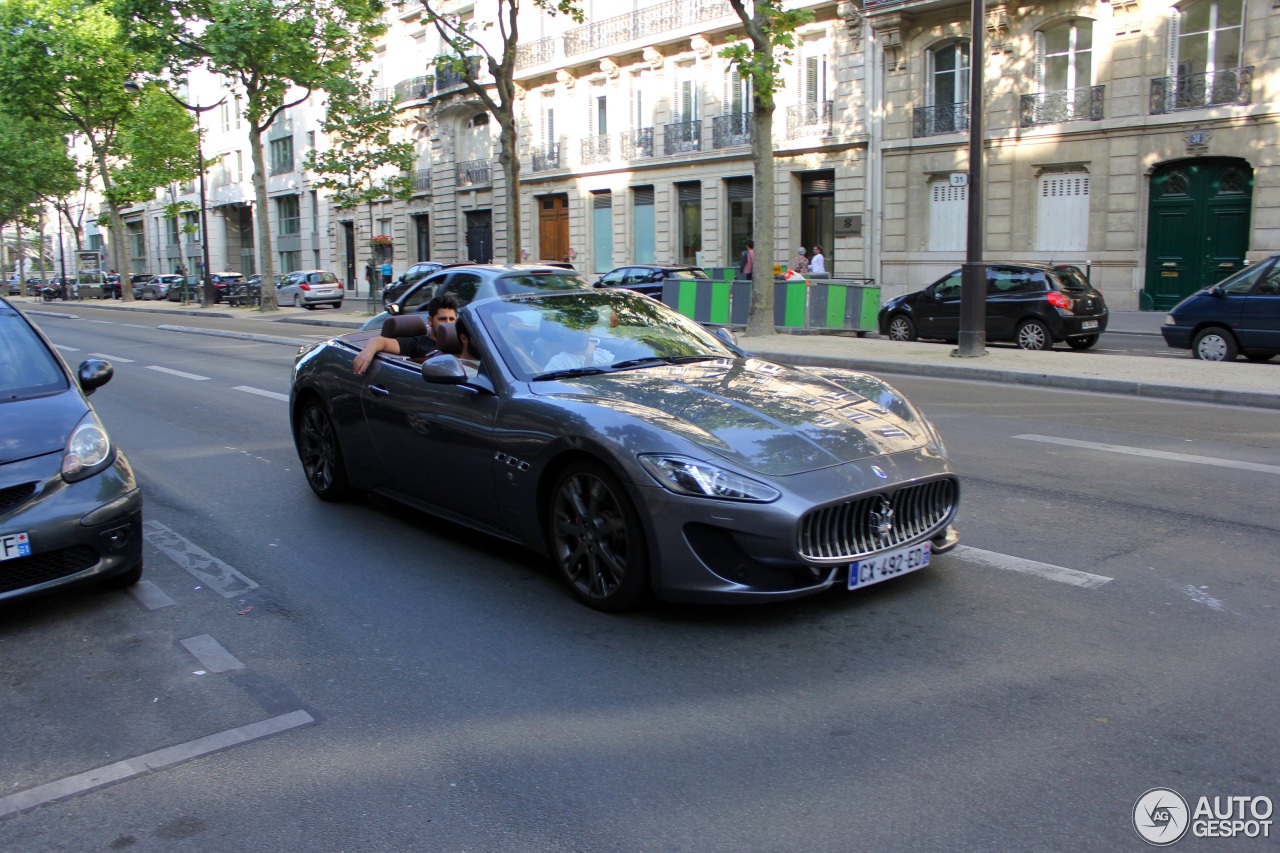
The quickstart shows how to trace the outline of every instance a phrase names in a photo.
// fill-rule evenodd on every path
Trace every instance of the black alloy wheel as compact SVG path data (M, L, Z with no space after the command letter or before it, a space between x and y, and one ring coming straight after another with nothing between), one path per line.
M908 342L918 340L918 335L914 323L910 318L901 314L893 316L888 325L888 335L891 340Z
M602 611L618 612L635 606L649 593L648 560L644 533L636 513L620 482L598 464L584 461L572 464L559 475L553 493L553 501L548 520L548 537L552 556L575 596L586 605Z
M317 496L326 501L340 501L349 493L348 480L336 430L329 415L317 401L311 401L305 407L296 430L295 441L308 483Z
M1034 351L1046 350L1052 348L1053 342L1049 329L1042 321L1031 319L1025 321L1018 327L1015 338L1018 348Z
M1195 336L1192 345L1192 353L1196 359L1208 361L1234 361L1238 355L1239 349L1234 337L1231 333L1220 327L1210 327L1203 330Z
M1098 342L1100 335L1088 335L1090 336L1068 338L1067 343L1070 348L1074 350L1086 350L1091 348Z

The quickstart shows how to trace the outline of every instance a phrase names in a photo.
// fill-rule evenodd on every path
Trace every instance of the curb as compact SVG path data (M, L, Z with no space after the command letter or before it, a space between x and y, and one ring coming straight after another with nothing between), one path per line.
M168 325L159 325L157 329L182 333L231 338L266 343L300 347L307 346L317 342L304 340L247 333Z

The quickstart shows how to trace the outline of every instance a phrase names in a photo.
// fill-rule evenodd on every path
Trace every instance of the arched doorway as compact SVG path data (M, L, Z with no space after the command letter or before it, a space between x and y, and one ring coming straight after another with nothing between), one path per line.
M1165 163L1156 168L1150 182L1150 209L1148 225L1147 271L1141 307L1152 310L1167 310L1192 293L1214 283L1242 268L1249 243L1253 170L1247 161L1236 158L1198 158Z

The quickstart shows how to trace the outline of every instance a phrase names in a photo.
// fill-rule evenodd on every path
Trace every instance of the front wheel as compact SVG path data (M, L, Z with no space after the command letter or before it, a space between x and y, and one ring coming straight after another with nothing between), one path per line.
M307 482L318 497L326 501L340 501L349 493L349 485L336 429L330 416L320 404L313 400L305 406L294 437Z
M637 605L649 592L648 556L644 533L637 514L620 482L599 464L584 461L569 465L556 480L548 522L548 539L553 560L575 596L584 604L601 611L618 612Z
M908 317L904 315L896 315L890 321L888 327L889 339L896 341L916 341L918 338L917 330L912 320Z
M1224 329L1216 327L1210 327L1197 334L1192 343L1192 352L1195 358L1207 361L1234 361L1238 353L1238 346L1233 336Z
M1039 320L1031 319L1021 324L1017 329L1016 342L1019 348L1033 351L1046 350L1052 347L1052 338L1047 326Z
M1068 338L1067 341L1069 347L1074 350L1086 350L1092 348L1099 341L1099 335L1091 335L1089 336Z

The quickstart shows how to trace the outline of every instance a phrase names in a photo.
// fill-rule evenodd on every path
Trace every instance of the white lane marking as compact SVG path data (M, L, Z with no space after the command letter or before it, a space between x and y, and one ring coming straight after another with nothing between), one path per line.
M50 803L135 777L170 768L206 755L262 739L315 721L306 711L298 710L292 712L148 753L0 798L0 819Z
M1032 434L1016 435L1014 438L1128 455L1207 465L1235 469L1274 474L1280 474L1280 466L1195 455L1146 449Z
M198 381L204 381L209 379L209 377L188 373L156 365L150 365L146 368L152 370L180 377Z
M181 640L181 644L209 671L215 673L244 668L244 664L228 651L210 635L206 634Z
M139 324L119 324L124 327L141 329L145 329L149 330L155 328L150 326Z
M149 520L144 522L144 537L146 541L166 554L188 572L227 599L258 587L257 583L157 521Z
M114 321L110 321L98 319L92 319L87 322L99 324L115 324Z
M1086 588L1096 588L1112 580L1112 578L1040 562L961 545L956 547L951 553L965 560L998 569L1039 576L1050 580Z
M132 597L145 607L152 610L174 605L175 601L153 583L147 580L143 580L126 590Z
M71 352L81 352L78 348L62 345L55 344L54 347L62 351Z
M116 362L127 363L134 363L135 360L103 353L90 352L89 355L94 357L106 359Z
M248 386L234 386L233 390L236 390L244 392L287 402L290 397L286 394L259 389Z

